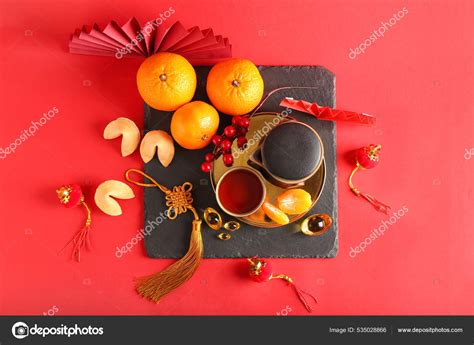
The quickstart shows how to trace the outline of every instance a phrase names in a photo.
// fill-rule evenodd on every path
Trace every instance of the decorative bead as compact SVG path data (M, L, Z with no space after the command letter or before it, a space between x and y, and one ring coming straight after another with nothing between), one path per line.
M240 137L245 136L247 134L248 130L248 128L242 127L238 129L238 131L237 135Z
M239 137L237 140L237 144L239 148L244 148L247 143L247 138L245 137Z
M226 139L224 139L221 143L221 145L220 143L222 149L227 152L228 151L230 151L232 146L232 142L230 140Z
M231 166L233 163L233 158L232 154L228 153L223 155L223 161L226 166Z
M220 144L222 140L222 137L218 135L214 135L211 140L214 145L216 146Z
M236 221L229 221L224 224L224 228L229 231L234 232L232 231L236 231L240 229L240 223Z
M232 125L236 126L240 126L240 124L241 116L233 116L232 121Z
M219 239L225 241L229 240L231 237L231 235L227 233L219 233L218 236Z
M250 119L247 117L242 117L240 121L239 120L239 124L241 127L248 128L250 124Z
M235 127L233 126L228 126L224 128L224 133L227 138L233 138L237 132Z
M201 170L206 173L209 173L211 170L212 166L210 162L206 161L201 164Z

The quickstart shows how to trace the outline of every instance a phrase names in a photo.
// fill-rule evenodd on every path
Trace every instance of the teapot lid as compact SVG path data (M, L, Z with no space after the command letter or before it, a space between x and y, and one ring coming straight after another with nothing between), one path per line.
M321 140L315 130L303 123L295 121L290 121L281 124L276 127L268 134L263 143L261 150L262 163L269 172L277 177L287 180L296 181L304 179L310 176L318 167L322 158L323 153Z

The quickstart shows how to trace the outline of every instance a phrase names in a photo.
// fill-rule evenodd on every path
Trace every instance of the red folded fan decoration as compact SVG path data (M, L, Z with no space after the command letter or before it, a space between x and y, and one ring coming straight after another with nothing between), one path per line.
M351 111L347 111L320 106L316 103L312 103L302 100L296 100L292 98L287 97L281 101L280 106L289 108L314 115L317 118L321 120L346 121L369 125L374 125L377 119L373 116L365 113L360 113Z
M125 57L142 56L146 57L158 52L172 52L182 55L195 65L206 65L213 64L224 58L232 57L231 46L228 39L213 33L212 29L200 30L197 26L187 29L178 21L167 27L158 24L156 20L148 22L142 27L136 18L132 18L121 27L112 20L102 31L96 23L91 27L84 26L80 29L76 29L69 42L69 51L76 54L114 56L119 59Z

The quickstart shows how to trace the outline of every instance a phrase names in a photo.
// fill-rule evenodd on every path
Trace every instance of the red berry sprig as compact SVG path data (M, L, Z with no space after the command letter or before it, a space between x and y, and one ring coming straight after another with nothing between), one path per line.
M250 124L250 119L246 116L234 116L232 119L232 125L226 126L222 135L214 135L212 138L212 142L214 146L214 151L206 154L205 156L205 160L201 165L201 170L204 172L210 172L212 165L211 163L216 159L222 155L223 162L227 166L233 166L233 157L231 151L234 140L237 140L237 145L240 149L244 149L247 143L246 135Z

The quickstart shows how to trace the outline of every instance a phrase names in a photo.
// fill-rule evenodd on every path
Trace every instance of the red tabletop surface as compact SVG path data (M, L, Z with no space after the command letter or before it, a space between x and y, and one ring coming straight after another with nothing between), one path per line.
M339 253L334 259L273 259L275 271L288 274L301 287L319 297L314 315L377 314L473 314L473 169L474 165L473 118L473 1L467 1L229 1L42 1L8 0L0 3L2 53L1 70L0 181L0 314L44 315L96 314L289 315L308 314L292 290L281 281L259 284L247 279L243 259L205 259L192 280L163 299L158 306L143 299L134 292L134 277L157 272L174 261L147 258L142 242L118 259L115 248L126 245L143 226L143 190L133 186L137 198L121 202L124 213L121 217L108 217L93 204L95 186L107 179L122 179L125 169L143 167L138 153L122 159L119 141L107 142L101 136L106 123L122 115L143 126L143 103L136 89L135 75L142 58L120 59L69 54L67 45L70 33L84 24L106 24L110 19L123 23L134 15L142 22L155 18L172 6L176 11L169 20L179 20L187 27L198 25L230 38L234 56L248 58L261 65L323 65L337 75L337 107L377 115L376 127L337 123L337 151L339 202ZM56 255L84 221L83 209L65 209L58 202L54 189L65 183L80 183L93 212L92 252L84 252L80 265L69 259L70 247L61 255ZM370 143L382 143L381 163L377 168L356 174L356 185L391 205L399 220L375 211L369 204L351 194L346 182L353 165L350 151ZM59 111L23 142L20 135L51 109ZM368 241L373 230L386 225L385 235ZM370 46L358 55L349 53L369 39ZM369 38L386 22L384 37ZM14 153L5 154L5 149L20 138ZM356 254L350 250L365 241L365 251ZM395 14L399 17L391 26L389 21Z

